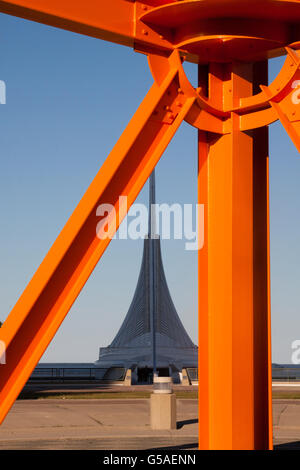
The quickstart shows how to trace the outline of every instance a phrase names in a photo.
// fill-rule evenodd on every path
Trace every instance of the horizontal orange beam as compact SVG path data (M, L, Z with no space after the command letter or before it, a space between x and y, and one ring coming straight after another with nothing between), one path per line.
M145 25L138 19L146 9L162 4L160 0L151 0L145 5L139 1L125 0L8 0L0 0L0 12L62 29L131 47L141 52L151 53L157 51L173 51L172 45L158 33L149 29L145 30Z
M30 20L82 34L113 42L132 47L134 43L134 10L135 6L133 2L125 0L111 0L107 1L99 0L15 0L6 1L0 0L0 12Z
M179 2L171 0L15 0L0 0L0 12L89 36L131 47L140 52L168 54L176 48L183 53L188 61L205 63L213 61L221 62L247 58L251 61L284 54L284 47L289 46L292 41L297 46L300 17L300 2L269 1L263 0L254 3L260 7L258 16L261 20L256 19L257 12L253 1L213 0L183 0ZM239 21L229 19L228 7L232 11L238 7L242 17ZM271 5L270 19L274 17L275 23L261 18L261 11L265 11ZM262 8L263 3L267 8Z

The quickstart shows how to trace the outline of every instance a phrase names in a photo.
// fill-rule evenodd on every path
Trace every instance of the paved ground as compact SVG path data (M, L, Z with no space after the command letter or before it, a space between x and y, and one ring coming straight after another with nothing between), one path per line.
M197 399L177 399L177 411L178 429L171 431L154 431L150 429L149 416L149 399L139 399L69 400L43 399L41 400L17 400L0 429L0 449L106 449L197 449L198 436ZM300 400L284 399L273 401L273 422L274 444L279 449L300 449Z
M291 448L300 450L300 400L293 400L290 399L286 400L273 400L273 425L274 445L278 445L279 449Z
M32 390L39 391L51 391L64 390L68 392L73 390L88 391L112 391L119 392L130 391L128 392L137 391L153 391L153 384L137 385L132 385L128 386L121 384L100 384L102 383L95 384L95 382L82 382L75 384L71 382L66 381L59 383L48 382L50 383L43 382L33 383L26 384L23 390L26 391ZM180 391L197 391L198 386L172 384L172 389Z
M84 383L82 382L79 384L65 382L61 383L40 383L42 382L26 384L22 392L22 396L29 398L40 398L44 395L51 395L65 392L66 394L73 393L83 393L112 392L116 393L133 392L153 392L153 385L137 385L129 386L112 384L114 385L106 384ZM173 390L176 392L197 392L198 386L193 386L173 385Z
M197 421L197 400L177 400L177 411L178 429L171 431L154 431L150 429L149 413L149 399L79 400L44 399L42 400L19 400L14 405L0 429L0 449L123 449L147 449L166 448L193 449L197 448L198 432Z

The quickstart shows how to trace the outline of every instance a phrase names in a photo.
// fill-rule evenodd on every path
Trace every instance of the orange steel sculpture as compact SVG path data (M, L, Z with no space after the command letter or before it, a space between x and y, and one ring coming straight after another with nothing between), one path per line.
M145 0L16 0L0 2L1 12L132 47L137 51L147 54L154 81L152 87L2 327L0 331L0 339L6 343L7 365L0 365L0 422L4 418L108 245L109 239L101 240L96 237L96 207L102 203L113 203L119 218L118 225L125 216L124 209L118 205L119 195L128 196L128 208L132 204L183 120L199 129L199 203L205 205L205 244L199 255L199 420L200 449L272 449L269 244L268 161L268 125L279 119L300 151L300 55L296 52L300 45L300 0ZM272 84L268 86L268 58L288 54L282 71ZM182 66L184 60L199 64L199 88L194 89L187 79Z

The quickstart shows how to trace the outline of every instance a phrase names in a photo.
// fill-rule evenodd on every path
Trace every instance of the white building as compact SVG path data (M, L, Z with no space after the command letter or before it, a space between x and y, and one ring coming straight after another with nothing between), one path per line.
M142 263L136 290L130 307L117 335L109 346L100 348L99 358L95 365L103 370L103 374L111 368L123 368L132 370L132 382L148 382L154 371L159 374L172 376L175 382L180 381L182 369L187 368L197 369L198 359L198 347L193 344L186 331L177 313L169 291L162 262L160 240L156 233L155 218L151 212L151 205L155 203L155 177L154 171L150 178L149 236L144 241L144 249Z

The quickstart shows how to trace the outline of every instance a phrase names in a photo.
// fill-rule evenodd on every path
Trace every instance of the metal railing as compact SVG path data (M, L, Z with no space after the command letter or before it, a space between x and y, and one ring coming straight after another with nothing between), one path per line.
M29 379L29 382L54 381L55 382L62 381L60 382L69 381L117 381L121 382L125 380L126 370L125 368L117 367L108 369L100 368L70 368L54 367L44 368L35 368ZM300 382L300 368L296 367L272 367L272 382ZM189 377L190 382L198 381L198 368L187 368L187 372Z
M56 368L52 367L48 368L42 368L35 368L30 377L28 382L30 383L34 382L49 381L57 382L74 381L124 381L126 373L126 368L111 368L107 370L106 368L60 368L62 367Z
M296 382L300 382L300 368L296 367L273 367L272 370L272 381L275 382L291 382L295 381Z

